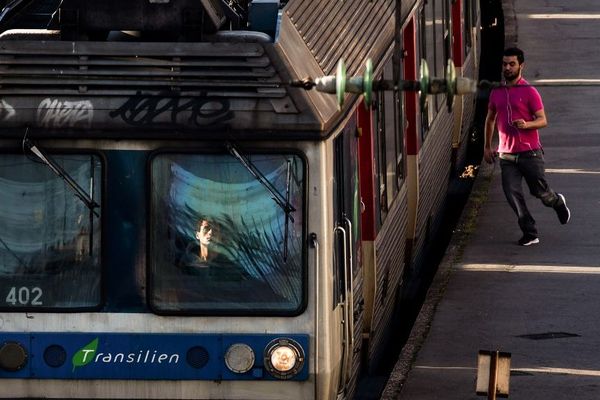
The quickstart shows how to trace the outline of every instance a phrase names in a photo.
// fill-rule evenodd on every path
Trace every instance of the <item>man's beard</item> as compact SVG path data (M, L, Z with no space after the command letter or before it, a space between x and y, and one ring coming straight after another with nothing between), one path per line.
M503 73L504 75L505 80L510 82L515 80L519 76L519 72L514 72L514 73L510 71L506 71Z

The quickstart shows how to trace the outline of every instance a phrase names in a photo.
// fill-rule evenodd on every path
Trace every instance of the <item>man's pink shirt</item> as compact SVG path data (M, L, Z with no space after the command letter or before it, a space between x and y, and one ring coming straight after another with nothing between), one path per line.
M535 112L544 109L540 94L534 87L530 86L526 80L522 78L513 86L506 86L493 89L490 95L488 107L491 110L496 112L496 121L499 133L499 145L497 151L505 153L516 153L531 150L536 150L541 148L541 144L539 138L539 133L537 129L519 129L513 126L510 122L520 119L527 121L531 121L535 119Z

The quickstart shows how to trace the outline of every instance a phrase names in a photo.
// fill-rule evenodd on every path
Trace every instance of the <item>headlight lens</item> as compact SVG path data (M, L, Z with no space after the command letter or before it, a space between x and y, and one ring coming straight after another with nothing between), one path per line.
M282 346L275 349L272 353L270 358L271 364L277 371L282 372L287 372L295 366L296 362L296 354L290 347Z
M265 366L268 372L273 376L280 379L289 379L298 374L302 368L304 363L304 352L301 346L295 340L284 338L278 338L269 343L266 348L264 356Z
M225 362L227 366L232 372L239 373L244 373L250 370L254 365L255 360L255 356L253 351L251 347L245 344L241 343L237 343L230 346L225 355Z

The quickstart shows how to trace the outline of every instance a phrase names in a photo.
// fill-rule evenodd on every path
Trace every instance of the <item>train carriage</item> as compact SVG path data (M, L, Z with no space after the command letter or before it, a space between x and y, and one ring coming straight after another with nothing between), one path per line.
M390 0L265 0L243 1L190 0L106 1L67 0L37 4L48 9L46 29L34 29L40 18L33 1L13 9L6 7L0 19L0 170L0 398L352 399L361 376L376 373L392 338L403 282L420 269L426 248L437 232L451 175L462 165L474 106L474 96L455 97L452 109L445 94L422 96L413 91L375 91L372 103L353 93L340 98L291 83L333 74L342 59L350 76L363 73L367 59L373 60L375 80L417 80L421 59L426 59L434 75L444 76L448 59L454 59L460 76L476 78L478 54L478 2L471 0L396 1Z

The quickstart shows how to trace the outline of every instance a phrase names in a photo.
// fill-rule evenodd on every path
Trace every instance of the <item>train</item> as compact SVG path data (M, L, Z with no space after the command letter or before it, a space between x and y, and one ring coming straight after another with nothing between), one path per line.
M450 59L459 77L477 79L481 53L479 0L128 0L32 0L5 2L0 18L0 381L2 398L239 399L353 399L361 377L374 373L395 337L393 330L408 272L419 269L441 223L450 180L465 166L477 95L456 96L451 107L446 93L424 95L397 87L374 91L369 102L358 92L337 96L291 83L334 75L342 59L349 76L361 76L370 60L374 82L420 80L420 65L427 64L433 77L446 77Z

